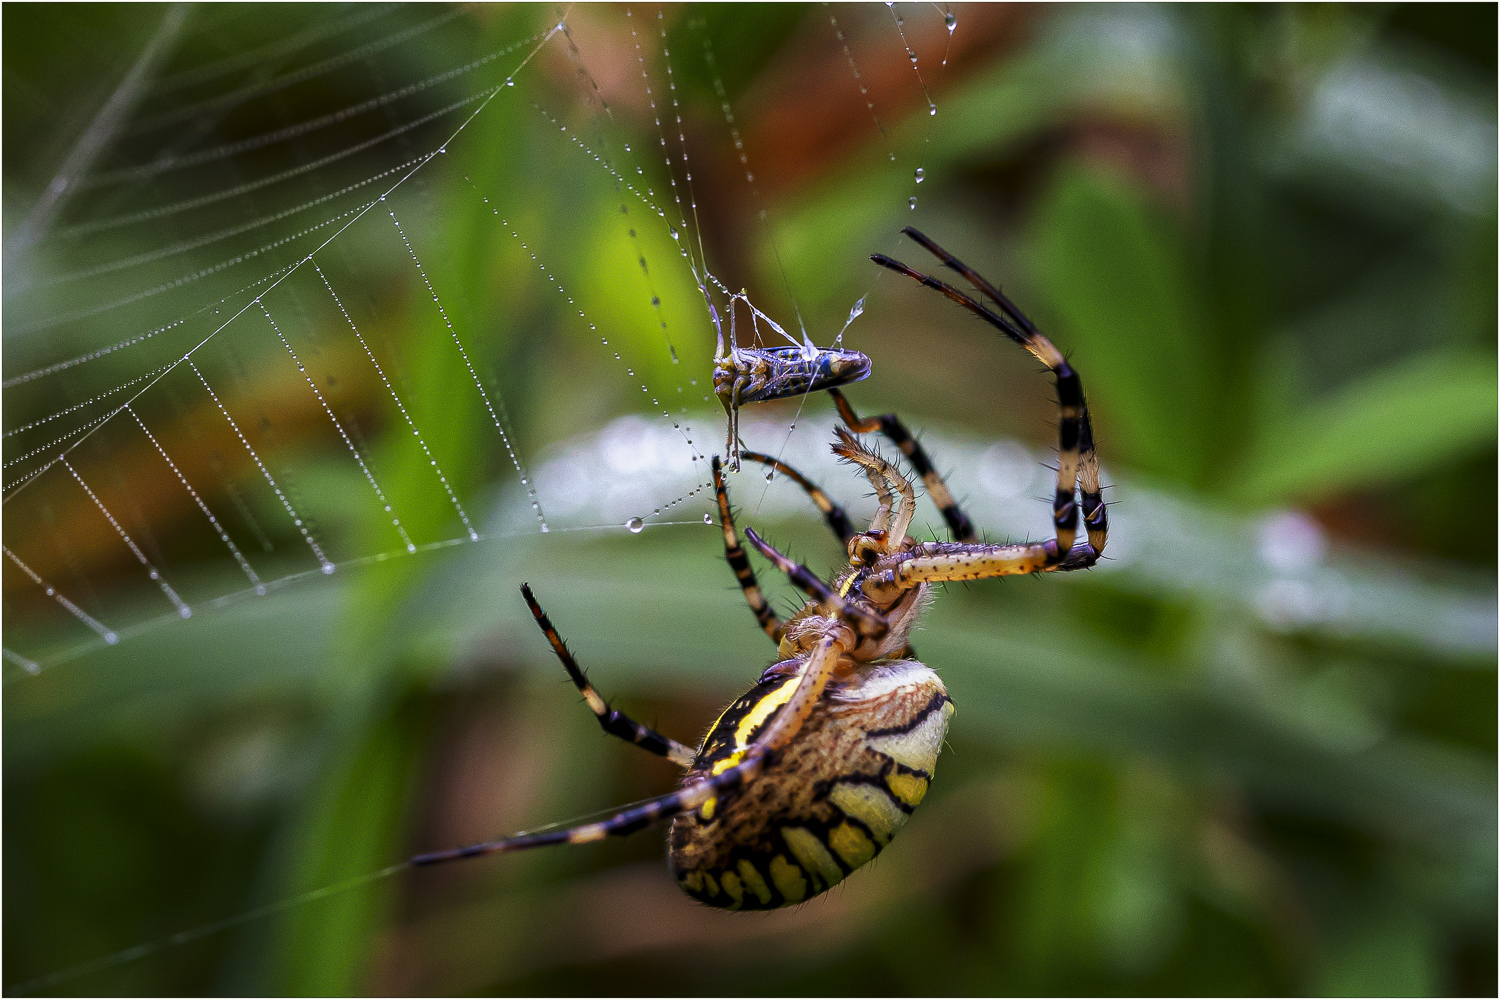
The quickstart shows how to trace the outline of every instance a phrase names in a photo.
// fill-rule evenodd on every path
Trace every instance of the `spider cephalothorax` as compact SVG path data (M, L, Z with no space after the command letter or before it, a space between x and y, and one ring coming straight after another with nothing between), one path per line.
M668 758L686 768L678 790L588 825L520 836L417 857L419 863L560 843L581 843L629 833L670 816L669 864L682 889L703 903L731 909L763 909L798 903L827 889L882 851L926 793L954 706L936 673L918 660L908 641L932 583L1087 568L1099 560L1108 530L1090 424L1079 379L1058 351L1002 293L920 233L905 231L973 284L995 307L880 254L874 261L933 287L990 323L1042 360L1056 376L1062 414L1053 540L1001 545L982 543L925 453L893 414L861 420L836 388L830 389L846 428L836 428L835 455L862 468L880 502L867 530L856 533L844 511L800 473L772 457L745 450L743 457L778 469L803 487L844 545L850 561L829 583L787 558L747 528L749 542L809 596L809 602L784 622L769 607L740 543L719 458L712 466L726 555L761 628L778 644L778 657L752 689L727 708L694 751L610 709L586 679L527 586L521 590L550 643L604 729ZM909 480L854 435L878 431L898 446L943 514L954 540L919 542L908 535L916 496ZM1080 497L1087 538L1076 545L1078 505Z

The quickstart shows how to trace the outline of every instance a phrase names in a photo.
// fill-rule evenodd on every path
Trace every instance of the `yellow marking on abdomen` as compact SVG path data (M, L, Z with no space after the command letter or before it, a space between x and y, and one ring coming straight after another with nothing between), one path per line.
M886 782L894 795L901 801L910 807L915 807L921 803L928 789L928 780L922 776L893 772L886 777Z
M785 856L778 854L770 861L769 870L773 882L784 899L789 903L800 902L807 894L807 881L801 869L787 860Z
M720 883L733 902L732 909L737 909L741 906L743 899L743 889L737 874L727 871L720 874Z
M864 824L871 832L877 843L882 846L888 842L906 821L907 815L883 788L865 783L845 782L835 785L828 795L828 800L846 815Z
M843 871L825 845L810 830L800 827L782 827L781 836L806 872L816 880L821 880L822 884L818 891L828 888L842 880Z
M718 775L739 763L749 748L752 734L769 719L774 712L789 701L801 679L800 675L794 675L755 704L738 723L735 730L735 750L729 755L714 764L711 770L712 775Z
M861 831L846 821L831 830L828 839L830 847L836 852L851 869L857 869L873 858L876 851L876 845Z
M746 888L753 892L763 905L769 904L772 894L771 889L758 869L747 859L741 859L738 864L738 873Z

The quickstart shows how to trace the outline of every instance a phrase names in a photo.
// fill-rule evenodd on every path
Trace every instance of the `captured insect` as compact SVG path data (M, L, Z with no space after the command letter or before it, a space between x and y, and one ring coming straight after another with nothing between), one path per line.
M726 557L758 622L778 648L777 657L752 688L724 711L695 750L647 728L607 705L585 676L527 585L521 590L549 644L605 730L684 767L679 789L590 824L521 835L412 858L418 864L625 835L671 817L667 861L681 889L700 902L728 909L768 909L799 903L825 891L878 855L925 797L954 706L938 674L917 659L908 639L934 583L1091 568L1105 548L1107 528L1091 428L1079 377L1056 349L999 290L913 228L905 232L976 286L979 299L881 254L871 259L941 292L1028 349L1055 374L1062 416L1053 539L1025 544L982 544L925 453L894 414L862 419L835 389L842 426L835 429L834 455L864 470L879 503L867 530L855 532L843 510L805 477L771 457L749 452L745 456L780 468L802 486L845 546L849 563L828 583L783 555L747 527L744 536L810 600L785 622L768 606L736 529L720 459L712 463ZM918 541L907 535L916 502L912 482L854 435L877 431L895 443L920 475L947 520L953 541ZM1081 498L1086 537L1078 542L1077 496Z
M738 416L741 404L787 398L861 381L870 375L871 359L861 352L840 348L818 348L805 336L800 344L772 319L751 303L744 291L730 297L728 309L730 316L729 347L726 353L722 328L716 309L709 303L718 338L713 376L715 390L728 415L727 461L731 470L738 471L740 463ZM735 304L742 300L751 311L752 322L758 330L758 321L763 319L770 327L789 341L791 346L744 348L738 346L735 325ZM862 298L850 315L851 321L862 309Z

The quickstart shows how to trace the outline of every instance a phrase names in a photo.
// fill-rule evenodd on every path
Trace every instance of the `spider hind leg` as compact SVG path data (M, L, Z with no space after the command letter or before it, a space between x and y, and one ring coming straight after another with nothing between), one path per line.
M691 767L697 752L683 744L662 735L608 705L589 681L533 594L528 584L522 583L521 591L536 620L575 686L583 696L587 705L596 717L605 732L641 747L682 767Z

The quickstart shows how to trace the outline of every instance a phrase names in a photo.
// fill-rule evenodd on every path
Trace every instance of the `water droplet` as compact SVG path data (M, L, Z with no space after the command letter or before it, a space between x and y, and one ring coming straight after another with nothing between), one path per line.
M774 475L774 470L772 471L767 471L765 475L765 481L769 482L773 481Z
M909 52L909 56L910 60L914 65L918 62L918 58L915 52Z
M956 15L951 12L947 12L944 16L944 22L950 35L955 31L957 23Z
M909 208L914 211L917 205L917 200L915 196L909 197Z
M918 167L915 172L914 178L916 183L919 184L923 183L925 176L925 169L922 167Z
M507 79L506 84L507 87L514 87L514 79Z
M934 117L937 113L937 108L935 104L930 104L929 109L929 115Z
M711 514L704 514L703 519L704 523L710 525L713 523Z
M639 533L644 529L644 524L641 518L637 517L632 517L624 524L631 533Z

